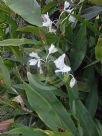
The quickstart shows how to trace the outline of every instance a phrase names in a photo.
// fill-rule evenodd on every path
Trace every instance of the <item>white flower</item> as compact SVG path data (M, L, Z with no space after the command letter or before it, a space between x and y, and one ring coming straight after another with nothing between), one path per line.
M49 54L51 54L57 52L58 50L59 49L55 48L55 45L51 44L50 48L47 50L49 50Z
M47 27L51 27L52 26L52 22L49 17L49 16L47 11L47 14L42 15L43 20L44 22L43 21L43 26Z
M49 52L46 58L46 63L47 61L47 60L50 54L52 54L58 51L58 49L54 47L56 46L53 44L52 43L49 49L48 48Z
M64 10L68 9L70 7L70 3L66 1L64 3Z
M47 13L47 14L42 15L43 20L44 22L43 21L43 26L47 27L49 31L50 32L51 32L55 33L56 31L56 30L52 28L53 23L49 17L48 12Z
M73 75L72 78L70 81L69 87L70 86L72 89L76 83L76 80Z
M69 20L68 18L69 22L73 23L76 23L76 18L74 16L70 15Z
M52 26L48 28L49 32L52 33L56 33L56 30L52 28Z
M32 65L30 66L35 65L36 65L38 61L39 60L34 59L30 59L29 61L29 65Z
M56 68L58 68L56 71L55 69L55 73L62 72L62 73L71 71L71 67L70 67L66 65L65 64L64 62L65 54L62 55L57 59L54 61Z
M34 58L39 59L40 58L37 53L33 52L29 54L29 56Z
M73 9L70 9L70 3L66 1L64 3L64 11L68 13L71 13Z
M41 68L41 60L37 53L33 52L28 55L34 59L30 59L29 61L29 65L33 66L38 65L36 66L40 69L40 73L42 73L43 72Z

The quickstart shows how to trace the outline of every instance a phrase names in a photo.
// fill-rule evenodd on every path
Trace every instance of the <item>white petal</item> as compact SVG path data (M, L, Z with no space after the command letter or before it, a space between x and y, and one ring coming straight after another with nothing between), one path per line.
M51 27L53 26L48 27L49 31L49 32L53 33L56 33L56 30Z
M74 10L72 9L71 9L64 10L68 13L70 13Z
M49 16L47 11L47 14L42 15L43 20L44 22L43 21L43 26L47 27L51 27L52 26L52 22L49 17Z
M62 55L57 59L54 61L56 68L61 69L62 70L65 64L64 63L65 54Z
M30 66L35 65L36 65L38 61L36 59L32 59L30 60L29 61L29 65L32 65Z
M68 18L69 22L74 23L76 22L76 18L74 16L70 15L69 20Z
M56 49L55 47L52 43L50 47L48 50L49 50L49 54L54 53L58 51L57 47Z
M40 58L37 53L33 52L28 55L31 57L35 57L33 58L39 59Z
M65 1L64 5L64 9L65 11L70 7L70 3L66 1Z
M70 81L70 87L73 88L76 83L76 81L74 77L72 77L72 79Z
M39 69L41 66L41 62L39 58L38 63L37 65Z
M60 72L64 72L62 73L71 71L71 67L70 67L66 65L65 64L64 62L65 54L62 55L57 59L54 61L56 68L60 69L55 71L56 73Z
M71 71L71 67L70 67L66 65L65 64L62 70L63 72L67 72Z

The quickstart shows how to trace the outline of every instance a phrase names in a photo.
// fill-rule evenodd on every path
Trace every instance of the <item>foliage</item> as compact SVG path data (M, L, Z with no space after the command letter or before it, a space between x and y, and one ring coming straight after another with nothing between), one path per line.
M102 110L102 95L101 91L102 71L102 30L101 26L102 14L102 5L94 0L91 5L91 0L67 1L71 5L65 8L65 0L15 0L1 0L0 3L0 75L0 119L2 127L1 132L8 128L8 131L0 134L5 135L13 135L36 136L101 136L102 132L101 116ZM10 119L15 121L13 122L8 122L9 127L5 128L4 121ZM29 64L33 62L33 66ZM71 70L67 71L69 67ZM31 56L33 51L33 57ZM59 64L55 63L59 61Z

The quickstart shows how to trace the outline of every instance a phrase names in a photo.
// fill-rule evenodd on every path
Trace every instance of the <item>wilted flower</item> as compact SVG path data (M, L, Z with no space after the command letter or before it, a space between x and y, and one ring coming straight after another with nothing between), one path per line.
M71 67L67 66L64 62L65 56L65 54L61 55L60 57L54 61L56 68L58 68L58 70L55 70L55 73L62 72L63 73L71 71Z

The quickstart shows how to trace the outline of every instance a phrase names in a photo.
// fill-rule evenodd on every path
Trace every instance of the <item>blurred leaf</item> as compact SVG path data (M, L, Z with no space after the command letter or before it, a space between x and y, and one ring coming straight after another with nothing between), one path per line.
M0 42L0 46L18 46L26 44L36 44L36 42L38 41L29 39L23 38L21 39L9 39L1 41Z
M96 129L95 124L90 114L80 100L78 100L75 102L75 106L76 114L77 118L80 124L81 125L85 135L88 136L98 136L97 130Z
M95 74L94 69L95 68L92 67L88 68L88 69L84 71L84 78L86 78L86 82L90 89L89 93L86 99L86 106L92 117L94 117L95 116L98 104L98 92L97 81L95 77Z
M102 6L102 1L100 0L87 0L93 4L99 5Z
M22 134L24 136L46 136L48 135L39 130L33 130L33 128L27 127L22 127L20 128L16 128L4 133L5 134L14 135L18 134Z
M6 85L10 87L11 85L10 75L8 70L5 65L1 57L0 58L0 68L3 79L4 80Z
M95 48L95 52L96 58L97 59L101 61L102 61L102 40L101 36L98 40L97 44Z
M4 131L8 129L9 127L10 129L11 124L15 122L14 121L13 119L8 119L10 120L7 120L0 122L0 131Z
M84 24L82 25L81 25L80 29L76 34L75 32L75 37L76 37L73 44L74 44L72 47L71 51L70 52L70 59L72 67L72 68L75 72L76 68L77 70L78 68L81 64L85 56L87 48L87 41L86 37L87 39L86 34L86 25Z
M102 7L97 6L93 6L91 7L90 7L84 10L84 12L82 16L82 17L89 20L97 16L97 14L98 16L100 12L101 14L102 8Z
M18 14L25 19L25 20L34 25L41 26L42 26L41 14L41 10L39 5L36 0L12 0L14 1L10 0L3 0L5 3L7 5L16 13Z

